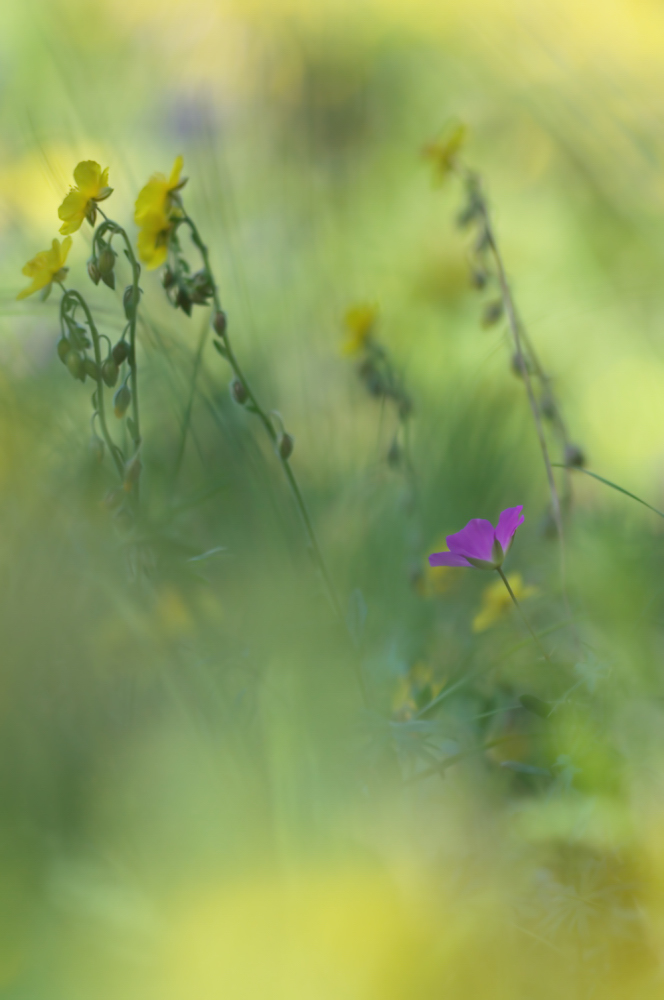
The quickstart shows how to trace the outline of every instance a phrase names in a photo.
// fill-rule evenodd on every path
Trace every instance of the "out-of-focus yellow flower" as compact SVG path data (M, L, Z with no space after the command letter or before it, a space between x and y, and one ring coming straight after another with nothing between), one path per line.
M32 278L32 283L18 294L17 298L22 299L40 290L44 290L44 297L48 296L53 280L62 281L69 270L64 266L73 240L68 236L61 243L57 238L53 240L51 249L39 253L23 267L22 272L25 276Z
M423 151L423 155L433 163L438 179L442 180L454 167L456 157L465 141L467 129L465 125L458 124L444 136L426 146Z
M176 193L186 184L186 179L181 180L180 177L183 166L183 156L177 156L169 178L161 173L154 173L148 182L140 191L135 204L134 222L142 227L147 219L160 216L168 216L175 203Z
M165 263L168 255L168 244L172 227L172 221L164 212L144 216L137 238L137 245L140 259L150 271Z
M167 586L160 591L155 607L155 623L161 630L174 637L190 633L194 627L194 622L191 614L181 594L175 587Z
M484 590L481 600L481 606L472 623L473 632L480 632L485 631L510 612L513 606L510 596L501 579L496 581ZM516 573L508 576L508 581L518 601L522 601L536 594L538 589L533 586L524 586L521 574Z
M140 258L148 269L154 269L165 263L168 253L168 244L174 220L180 213L177 203L177 194L186 183L186 179L180 179L183 163L183 156L177 156L169 178L160 173L155 173L140 191L135 204L134 220L140 228L137 243Z
M378 307L374 304L359 304L350 308L345 315L344 320L347 335L342 348L342 353L347 356L355 356L363 350L374 328L378 313Z
M430 703L442 690L445 685L445 680L437 676L430 664L422 660L413 664L406 675L400 678L392 700L392 708L395 715L402 720L408 720L421 708Z
M452 567L441 566L433 567L428 563L428 558L424 558L421 571L416 574L413 581L414 588L419 595L426 599L431 599L444 594L452 587L459 577L459 570ZM447 544L443 536L432 547L433 551L447 551Z
M108 186L108 168L102 170L99 164L94 161L81 161L74 170L75 187L71 188L58 210L58 216L63 222L59 232L64 235L77 232L86 217L92 226L95 222L97 203L106 199L112 194L113 189Z

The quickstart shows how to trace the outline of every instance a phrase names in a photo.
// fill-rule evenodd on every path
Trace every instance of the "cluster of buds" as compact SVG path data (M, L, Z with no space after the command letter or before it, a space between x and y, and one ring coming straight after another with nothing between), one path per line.
M171 235L172 265L165 268L162 277L162 283L168 298L175 309L181 309L187 316L191 316L193 307L197 305L208 305L213 298L215 289L213 280L208 270L204 268L192 274L188 263L181 254L176 234Z
M87 263L88 275L95 285L98 285L100 280L110 288L115 290L115 265L117 256L110 243L101 238L94 241L94 251Z
M412 413L412 401L394 370L384 347L376 340L375 333L379 309L374 305L361 304L349 309L345 317L345 324L347 335L343 348L343 354L359 358L357 372L369 395L375 398L392 400L396 407L400 420L405 421Z

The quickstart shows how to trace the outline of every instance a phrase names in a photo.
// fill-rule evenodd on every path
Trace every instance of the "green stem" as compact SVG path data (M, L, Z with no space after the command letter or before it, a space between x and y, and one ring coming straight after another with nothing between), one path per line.
M527 628L530 633L542 652L546 660L550 662L550 658L543 646L539 638L532 628L521 607L501 567L496 567L497 571L501 578L512 600Z
M281 456L278 449L278 435L268 414L260 404L234 353L227 331L223 333L223 344L227 359L236 377L244 386L250 407L262 424L278 456L288 483L303 526L312 558L322 578L332 607L343 628L347 631L347 623L337 594L333 584L297 480L288 459ZM185 213L182 220L189 228L193 242L199 251L203 262L204 268L212 286L214 306L217 313L221 313L222 309L218 287L211 269L208 249L202 238L194 221ZM355 659L355 671L364 703L368 706L368 697L360 662Z
M141 268L135 256L131 242L124 228L109 218L98 208L105 221L99 227L95 233L93 240L93 249L97 240L108 231L121 237L125 245L127 255L132 271L132 289L130 314L128 318L130 350L128 361L131 374L132 399L131 403L133 428L132 437L134 448L134 455L138 450L141 443L139 400L138 385L138 369L136 353L136 332L140 292L139 287ZM139 483L133 488L137 501L139 496Z
M112 456L121 479L124 480L124 462L120 451L113 441L106 422L104 394L104 385L101 373L102 361L101 357L100 338L90 310L82 295L77 290L67 290L62 284L63 294L60 305L61 321L63 314L64 306L68 300L75 299L84 311L92 339L98 374L96 381L97 385L96 398L96 407L103 436L109 451Z

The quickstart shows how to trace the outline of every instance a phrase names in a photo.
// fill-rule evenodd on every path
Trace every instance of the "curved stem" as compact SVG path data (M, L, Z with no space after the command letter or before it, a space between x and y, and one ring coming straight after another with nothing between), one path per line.
M512 600L527 628L530 633L542 652L546 660L550 662L550 657L544 648L540 640L528 621L501 567L496 567L497 571L501 578Z
M278 449L278 435L268 414L260 404L241 367L234 352L227 331L222 338L227 359L235 375L242 383L246 391L249 408L258 417L277 453L290 489L304 529L312 559L322 578L331 604L337 617L346 632L348 626L337 594L333 584L296 477L288 459L281 456ZM222 312L219 290L211 269L208 249L201 236L195 223L185 211L181 221L189 227L191 237L201 256L205 270L213 289L214 308L218 312ZM364 704L368 706L368 697L360 662L356 659L354 665L357 678Z
M104 385L101 373L102 361L101 357L100 338L90 310L84 298L78 291L65 289L63 284L63 295L60 305L60 314L62 322L64 313L64 306L67 301L73 299L79 304L84 311L92 339L98 374L96 381L97 385L96 398L96 407L103 436L109 451L112 456L121 479L124 479L124 462L120 451L113 441L106 422L104 394Z

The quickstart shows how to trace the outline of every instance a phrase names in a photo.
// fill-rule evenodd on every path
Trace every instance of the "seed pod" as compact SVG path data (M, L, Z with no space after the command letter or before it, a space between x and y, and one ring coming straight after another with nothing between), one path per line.
M129 357L130 351L130 346L126 341L122 340L117 342L112 349L112 357L118 367Z
M67 356L65 363L71 375L75 378L83 381L85 377L83 366L83 361L79 354L72 350Z
M230 384L230 389L231 395L235 402L242 405L247 401L248 393L246 386L239 378L234 378Z
M101 372L104 383L109 387L113 387L117 382L119 374L119 368L111 354L103 363Z
M115 392L113 399L114 410L115 416L119 419L123 417L129 407L132 398L130 389L125 383Z
M71 350L71 346L70 341L63 337L58 341L57 348L57 353L60 360L65 364L67 357Z
M294 439L289 433L285 432L278 435L277 446L278 452L282 460L287 460L292 454L294 447Z
M123 306L126 318L131 321L135 314L134 291L133 285L127 285L123 294ZM140 298L140 289L136 289L136 307Z
M213 328L218 335L223 338L227 328L227 316L223 310L220 310L215 313L213 321Z
M101 276L97 260L95 257L90 257L87 263L87 267L88 275L95 285L99 283Z
M90 452L92 456L97 462L101 463L104 457L105 445L104 441L97 435L93 434L90 440L89 445Z
M488 328L499 322L503 315L503 303L502 299L497 299L486 304L482 313L481 324L483 328Z
M570 443L565 446L564 455L564 464L568 467L583 467L586 462L586 457L583 451L577 444Z
M112 272L115 266L116 254L108 244L105 244L101 251L97 261L97 265L102 278Z
M85 358L83 362L83 370L86 375L95 380L99 380L100 372L96 362L90 358Z

